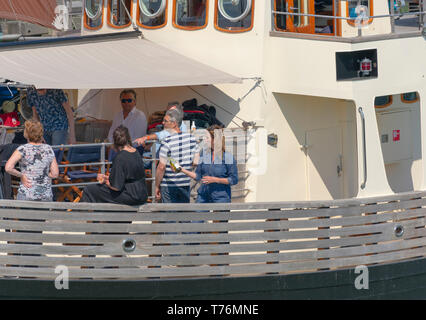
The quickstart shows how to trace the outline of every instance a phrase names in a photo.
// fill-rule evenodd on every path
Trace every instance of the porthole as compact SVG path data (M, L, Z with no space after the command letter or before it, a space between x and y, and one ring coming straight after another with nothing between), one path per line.
M418 101L418 96L417 92L410 92L406 93L403 93L401 96L401 100L405 103L413 103L417 101Z
M243 20L250 13L252 5L252 0L218 0L218 9L221 15L231 22L237 22Z
M374 103L375 107L378 108L384 108L391 105L393 101L392 97L391 95L387 95L385 96L379 96L375 98Z
M151 29L160 28L166 25L167 21L167 16L166 16L168 0L138 0L137 20L137 24L142 27Z
M89 29L93 30L98 29L102 26L103 22L103 0L87 0L85 1L84 10L84 26L88 29Z
M88 18L92 20L96 20L100 18L102 14L103 5L102 0L86 0L85 3L85 12Z
M177 28L187 30L198 30L207 27L208 5L208 0L174 0L173 15L173 25Z
M132 0L108 0L108 17L107 21L108 25L114 28L124 28L131 25L132 8L133 8L132 4Z
M139 0L138 3L142 14L147 17L153 19L158 17L163 14L166 7L166 0Z

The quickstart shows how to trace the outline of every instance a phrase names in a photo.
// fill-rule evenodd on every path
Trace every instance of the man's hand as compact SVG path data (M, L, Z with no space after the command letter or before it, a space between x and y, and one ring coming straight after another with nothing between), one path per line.
M161 200L161 191L160 187L156 187L155 193L156 199L157 201Z
M145 146L145 143L147 139L148 141L148 136L143 136L143 137L135 139L133 142L139 145L141 145Z

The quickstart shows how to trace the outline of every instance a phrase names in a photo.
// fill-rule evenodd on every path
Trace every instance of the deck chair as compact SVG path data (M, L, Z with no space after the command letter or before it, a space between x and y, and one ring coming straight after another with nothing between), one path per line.
M89 162L100 162L101 146L91 146L89 147L78 147L72 148L68 151L67 160L63 163L72 164L82 164L81 168L75 169L77 167L71 167L65 168L63 178L61 179L63 183L67 183L71 185L58 197L58 201L64 201L64 199L74 202L79 202L82 196L82 188L71 184L85 182L93 182L97 180L97 176L100 171L100 165L94 166L90 166Z

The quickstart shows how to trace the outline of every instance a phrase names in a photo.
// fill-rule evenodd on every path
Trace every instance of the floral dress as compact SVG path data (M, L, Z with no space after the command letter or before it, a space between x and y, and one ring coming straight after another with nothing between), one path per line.
M51 179L48 175L50 171L50 167L55 155L52 148L46 144L34 145L29 143L16 148L21 153L22 157L19 163L21 171L28 179L31 185L30 189L26 187L21 183L18 190L17 199L22 200L52 201L53 197L51 186Z

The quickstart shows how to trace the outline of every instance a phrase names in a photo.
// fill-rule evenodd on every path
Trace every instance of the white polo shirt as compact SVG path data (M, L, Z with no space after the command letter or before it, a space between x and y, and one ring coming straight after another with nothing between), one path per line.
M118 112L115 116L112 123L108 136L108 140L113 143L113 133L116 128L120 125L122 125L128 128L130 136L132 141L136 139L146 135L147 127L147 120L144 112L134 107L125 120L123 117L123 111Z

